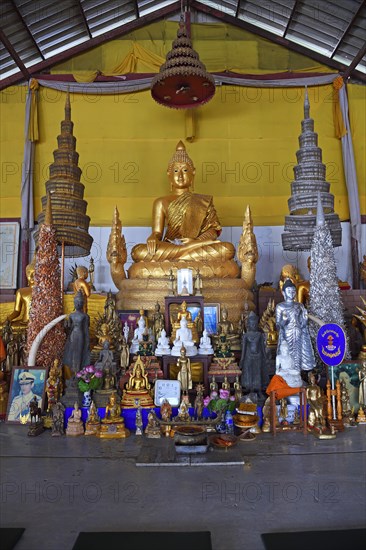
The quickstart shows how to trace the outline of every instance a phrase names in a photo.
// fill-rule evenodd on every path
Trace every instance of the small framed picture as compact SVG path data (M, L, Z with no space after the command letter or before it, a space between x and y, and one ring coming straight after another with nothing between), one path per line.
M43 411L45 399L45 388L48 375L48 368L40 367L32 367L28 368L20 367L13 367L10 386L9 397L6 421L10 423L24 424L30 421L30 412L29 404L36 396L38 405Z
M177 294L182 296L189 295L193 295L193 276L192 269L184 268L186 269L177 269Z
M122 328L126 326L127 326L129 330L128 339L129 342L132 338L136 327L137 327L137 323L139 316L140 318L140 314L139 310L118 310L118 315L120 319L122 326Z
M359 388L360 384L359 371L362 365L355 362L349 361L351 362L341 363L340 365L333 367L334 371L334 381L338 380L345 385L349 397L350 407L352 409L357 413L359 409ZM331 379L331 367L327 366L327 375L330 381Z
M20 231L20 223L16 220L8 220L2 219L0 222L0 253L1 257L0 268L0 289L17 289L17 280L18 258Z
M204 303L204 326L206 330L209 335L217 333L217 326L219 322L220 318L220 304L214 304Z

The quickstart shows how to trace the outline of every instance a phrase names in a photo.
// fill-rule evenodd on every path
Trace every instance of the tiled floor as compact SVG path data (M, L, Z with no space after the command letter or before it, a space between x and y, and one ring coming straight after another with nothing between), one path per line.
M48 431L36 438L27 438L27 427L0 424L1 463L1 527L24 526L26 530L15 550L52 550L71 549L80 531L164 531L212 531L213 550L262 550L261 533L269 532L319 530L366 527L366 425L351 428L337 435L335 440L319 441L310 435L305 438L301 433L261 434L255 441L240 442L234 449L208 451L206 455L176 457L173 441L169 439L148 439L133 435L125 440L100 440L92 437L70 438L52 438Z

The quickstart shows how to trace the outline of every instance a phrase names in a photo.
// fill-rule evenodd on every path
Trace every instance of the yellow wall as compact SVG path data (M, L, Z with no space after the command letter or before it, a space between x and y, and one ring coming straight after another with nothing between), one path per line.
M196 166L196 192L212 194L222 225L241 225L246 204L251 205L255 225L282 225L288 212L287 200L289 196L303 114L303 89L259 89L223 86L217 89L214 99L194 112L195 140L185 145ZM150 225L152 198L168 192L166 168L178 140L186 138L189 116L186 112L165 108L155 103L147 91L127 95L103 96L84 94L71 96L72 114L82 176L91 224L97 226L110 225L115 203L119 207L122 223L126 226ZM19 217L21 210L19 199L24 127L25 88L21 86L5 89L0 95L0 149L2 166L0 217ZM349 217L340 141L334 136L332 86L309 88L311 111L327 171L327 179L335 196L335 209L343 221ZM40 139L36 146L35 187L35 214L40 212L40 199L45 193L45 184L60 130L60 123L64 116L65 94L41 87L39 94L39 119ZM365 154L365 87L351 84L348 89L362 213L366 213ZM58 69L68 73L72 69L93 69L89 52ZM155 54L170 48L171 38L162 45L153 40ZM262 60L264 44L260 44L256 57ZM101 62L100 51L95 49L94 58ZM244 47L238 39L234 48ZM112 51L110 44L103 50ZM275 58L283 59L283 52Z

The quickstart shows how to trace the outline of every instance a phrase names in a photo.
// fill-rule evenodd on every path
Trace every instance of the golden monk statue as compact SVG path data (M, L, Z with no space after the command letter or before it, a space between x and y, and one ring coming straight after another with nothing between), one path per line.
M195 170L193 163L186 151L184 144L180 141L176 147L176 151L169 163L167 173L171 188L171 194L156 199L153 205L152 233L148 238L146 244L139 244L133 247L131 254L134 263L129 269L129 278L159 277L168 276L172 266L176 268L192 264L200 268L200 272L203 276L214 277L237 277L240 269L234 260L235 250L233 244L217 240L222 229L213 203L212 196L193 193Z
M16 293L14 311L6 319L11 322L12 326L22 328L26 328L29 320L29 315L31 302L32 290L34 283L35 267L33 263L27 265L26 270L26 275L28 283L28 287L18 289Z

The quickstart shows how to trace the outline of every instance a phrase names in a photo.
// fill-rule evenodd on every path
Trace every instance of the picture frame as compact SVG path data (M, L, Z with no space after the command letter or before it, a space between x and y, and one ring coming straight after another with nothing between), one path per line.
M194 322L198 314L201 310L201 309L199 305L189 305L188 304L187 309L191 314L192 318L193 323Z
M137 325L138 318L140 317L140 311L138 310L118 310L118 315L120 319L122 326L123 327L126 321L129 328L129 340L130 342L132 338Z
M18 255L19 255L20 223L18 219L14 220L0 219L0 226L0 290L12 290L17 289Z
M180 297L180 295L193 295L193 273L192 269L186 268L182 269L177 269L177 293Z
M345 362L333 367L334 371L334 381L338 380L342 383L344 381L348 392L350 403L351 410L353 407L356 414L359 409L359 388L360 384L359 375L359 370L361 367L361 363L351 362ZM331 367L327 366L327 375L330 381L331 379Z
M220 320L220 303L204 303L204 326L209 336L217 333L217 326Z
M46 383L48 376L48 367L29 367L29 368L14 366L12 370L6 419L6 423L19 424L25 424L30 422L30 418L29 403L36 395L39 406L43 411L45 402L45 395Z

